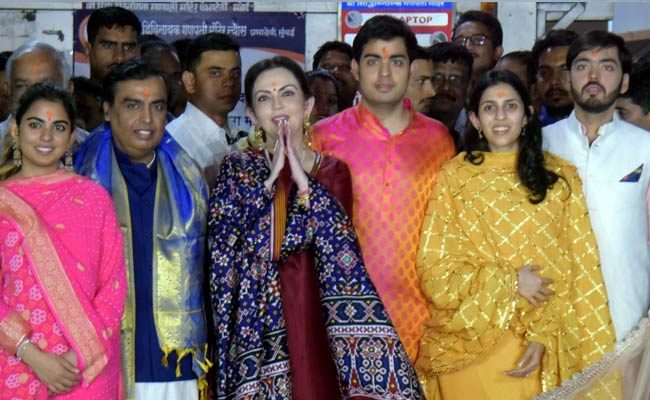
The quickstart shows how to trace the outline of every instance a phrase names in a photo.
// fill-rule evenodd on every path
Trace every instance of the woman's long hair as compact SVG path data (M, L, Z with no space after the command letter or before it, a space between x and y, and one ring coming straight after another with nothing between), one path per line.
M545 162L542 150L542 140L541 127L536 116L530 113L531 100L528 91L518 77L512 72L508 70L497 71L492 69L479 78L471 95L468 110L473 112L478 116L481 97L487 88L503 83L511 86L519 95L523 103L527 124L523 129L518 141L517 174L521 182L530 192L529 201L533 204L538 204L545 199L547 191L556 183L560 176L554 172L545 168ZM475 165L480 165L483 161L482 152L489 152L488 142L485 137L480 137L476 129L470 123L465 136L465 159Z
M18 107L14 119L19 127L23 117L30 107L36 102L40 100L45 100L62 104L71 124L71 133L74 128L75 112L74 101L71 95L67 92L55 87L50 84L38 83L28 88L20 98ZM21 168L15 165L13 158L14 147L13 138L10 132L6 132L4 140L4 148L0 163L0 181L3 181L17 173Z

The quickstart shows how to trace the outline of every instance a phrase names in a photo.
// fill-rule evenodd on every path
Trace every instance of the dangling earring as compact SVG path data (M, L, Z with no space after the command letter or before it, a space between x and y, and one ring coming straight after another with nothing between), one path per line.
M258 149L262 149L264 147L265 137L265 133L263 129L260 125L256 124L254 127L253 140L253 146Z
M310 114L306 114L303 126L304 141L305 145L309 148L311 148L312 144L312 134L313 128L311 127L310 120Z
M13 165L16 167L21 167L22 165L22 154L19 146L17 140L15 140L13 146Z
M70 172L74 171L73 170L73 160L72 151L69 149L68 149L65 154L64 165L65 169Z
M477 128L477 132L478 132L479 139L483 139L482 131L481 128Z
M521 136L525 136L526 130L526 126L525 124L522 128Z

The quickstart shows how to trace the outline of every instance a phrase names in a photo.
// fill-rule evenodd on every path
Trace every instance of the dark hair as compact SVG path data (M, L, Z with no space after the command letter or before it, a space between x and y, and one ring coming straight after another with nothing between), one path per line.
M5 70L7 61L11 56L14 53L11 51L2 51L4 52L0 52L0 72Z
M163 51L168 51L172 53L176 53L174 47L163 40L152 35L152 37L144 37L147 35L142 35L140 43L140 58L149 65L151 57L152 57Z
M68 92L60 89L49 83L38 83L28 87L20 98L17 110L14 117L19 126L22 119L31 106L36 102L40 100L45 100L62 104L63 107L69 119L71 131L74 129L75 117L75 113L74 100ZM19 171L21 167L15 165L13 161L12 135L6 134L4 140L4 147L0 162L0 182L12 176Z
M650 112L650 81L647 76L650 76L650 63L636 63L631 69L628 89L626 93L621 95L621 97L628 98L642 109L643 113L646 114Z
M143 62L139 59L135 58L119 64L115 66L103 80L103 100L112 105L115 99L118 84L125 81L136 80L144 80L150 77L159 77L165 86L165 93L167 90L164 77L160 73Z
M306 75L308 81L309 87L315 80L319 78L323 79L328 80L333 83L336 91L337 99L340 95L339 83L335 77L328 71L324 69L317 69L312 71L307 72Z
M88 41L92 46L101 27L111 29L114 27L123 27L128 26L133 28L136 32L137 36L140 36L142 29L141 23L136 15L129 10L119 7L108 7L95 10L90 16L88 20L87 27Z
M544 200L547 192L559 179L559 175L545 168L545 162L542 150L542 137L540 124L530 110L531 100L527 90L519 78L512 72L508 70L491 70L480 76L477 81L471 95L468 110L473 112L478 116L481 97L487 88L503 83L512 87L518 93L522 100L526 117L528 122L526 126L525 134L520 135L518 145L517 174L521 182L530 192L529 201L533 204L538 204ZM466 160L475 165L480 165L483 161L483 152L490 152L486 138L480 138L477 130L470 123L465 138Z
M426 49L432 62L450 63L461 64L465 65L467 70L467 79L471 81L473 66L473 57L466 47L456 43L450 42L441 42L433 45Z
M175 41L171 43L175 50L182 66L184 66L186 62L186 56L188 47L192 40L193 39L187 38L183 38Z
M513 60L521 64L525 67L526 71L526 76L529 83L532 84L536 82L537 70L538 67L536 58L534 58L531 51L514 51L503 55L498 62L503 61L509 60Z
M240 46L233 38L228 35L221 33L209 33L198 36L189 43L185 56L185 61L183 65L184 70L193 71L200 62L202 54L207 51L234 51L238 53L240 52Z
M353 49L354 59L359 62L365 46L372 40L377 40L389 41L400 37L404 40L409 60L413 59L415 50L418 45L417 40L414 34L406 23L394 17L386 15L377 15L365 22L358 33L355 37L353 43Z
M649 50L646 52L638 58L637 63L638 64L650 64L650 50Z
M409 61L411 61L411 63L416 60L430 60L429 54L427 53L426 49L420 46L417 46L414 51L413 54L413 58Z
M549 48L561 47L566 46L570 46L579 35L573 30L561 29L556 30L550 30L543 38L536 41L531 51L536 63L539 63L539 59L543 51Z
M101 97L103 94L103 89L101 85L97 81L89 79L90 78L79 76L71 78L74 88L74 93L81 92L86 92L98 97Z
M570 69L573 62L581 52L596 49L603 49L615 47L618 49L618 57L624 74L631 72L632 62L632 58L631 54L625 45L624 39L617 35L606 31L598 30L594 30L579 36L570 46L567 54L566 63L568 69Z
M321 45L314 55L313 58L312 69L316 70L322 58L326 56L330 51L336 51L344 54L348 56L352 60L354 56L352 47L347 43L339 41L328 41Z
M282 56L276 56L274 57L262 60L252 65L247 72L244 81L244 90L246 103L248 107L253 108L253 87L259 75L268 70L279 68L283 68L287 70L296 78L303 93L305 100L312 96L307 78L301 66L289 58Z
M494 15L482 11L470 10L460 15L459 19L453 29L452 37L455 37L457 28L464 23L469 22L475 22L483 24L488 29L490 36L495 48L501 46L503 41L503 33L501 25L498 19Z
M162 42L166 43L163 39L156 35L152 34L141 34L140 36L139 34L138 42L140 46L141 47L146 44L152 42Z
M15 117L16 122L19 126L23 117L30 107L36 102L40 100L45 100L62 104L67 115L70 120L71 128L74 126L75 118L75 114L74 99L67 91L60 89L49 83L38 83L27 88L20 98Z

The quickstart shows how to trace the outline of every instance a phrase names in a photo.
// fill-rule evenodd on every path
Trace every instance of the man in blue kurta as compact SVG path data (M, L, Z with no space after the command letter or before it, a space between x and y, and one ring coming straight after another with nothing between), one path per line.
M76 170L103 185L111 194L124 233L129 289L121 328L123 373L128 398L149 399L197 399L200 392L206 393L204 376L211 363L206 359L207 333L203 296L203 266L207 192L199 167L165 131L167 91L163 77L141 62L131 60L114 68L104 81L106 122L95 131L79 150L75 162Z

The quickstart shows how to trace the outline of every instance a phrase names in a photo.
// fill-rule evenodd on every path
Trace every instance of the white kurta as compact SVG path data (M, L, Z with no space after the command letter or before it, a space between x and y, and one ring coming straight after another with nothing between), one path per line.
M227 135L227 131L216 123L194 105L188 102L185 111L177 118L169 123L166 128L169 133L192 158L199 164L202 169L219 165L227 153L232 150L232 146L228 144ZM237 127L229 121L228 132L237 132Z
M191 380L168 382L135 382L135 400L199 400L198 381L196 380Z
M543 129L544 149L566 159L577 167L589 208L591 222L598 242L604 279L608 295L611 314L618 340L625 338L629 332L637 326L640 319L647 315L650 304L650 256L648 230L650 166L650 133L623 121L615 114L612 120L599 129L598 136L590 146L584 128L573 112L569 117Z

